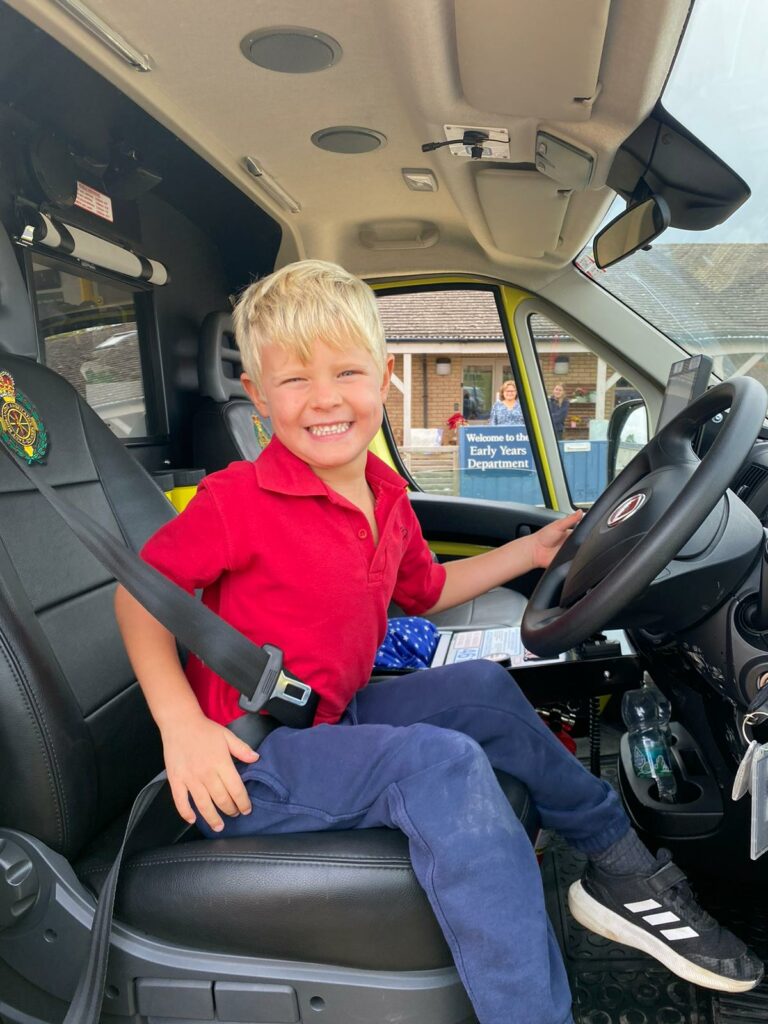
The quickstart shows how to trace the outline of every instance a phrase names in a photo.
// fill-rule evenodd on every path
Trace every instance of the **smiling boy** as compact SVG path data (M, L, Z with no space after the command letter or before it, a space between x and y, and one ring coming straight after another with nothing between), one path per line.
M144 557L187 590L203 589L203 601L257 643L281 647L288 671L314 687L320 698L314 729L275 728L255 753L224 727L240 714L237 692L192 656L183 672L172 636L120 588L115 605L128 652L162 737L169 780L178 812L208 835L271 834L385 826L406 833L415 874L428 896L481 1024L563 1024L572 1020L567 978L544 908L541 880L530 841L495 780L494 767L525 782L545 827L556 829L591 859L579 896L582 916L597 930L638 946L703 984L740 990L756 985L763 970L742 944L697 907L675 866L652 857L635 836L611 787L587 773L541 722L506 671L489 661L452 665L366 686L392 598L410 614L437 613L551 561L579 517L579 512L490 552L443 566L433 562L408 499L405 482L367 450L381 423L392 371L374 295L361 281L333 264L308 260L282 269L245 290L234 315L246 390L262 415L270 417L275 437L255 462L238 462L206 479L185 512L161 529L145 546ZM690 933L671 951L671 942L640 934L626 907L652 894L665 915L674 913Z

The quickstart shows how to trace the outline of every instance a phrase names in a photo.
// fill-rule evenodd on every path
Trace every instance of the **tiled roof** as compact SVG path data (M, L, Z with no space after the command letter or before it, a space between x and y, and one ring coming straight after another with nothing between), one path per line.
M768 340L768 244L730 243L726 244L686 243L671 245L655 245L650 253L639 253L605 272L593 269L589 276L685 347L723 339Z
M387 340L503 340L499 317L493 292L462 289L431 291L408 294L383 296L378 300Z
M682 345L693 349L712 340L744 340L744 350L759 350L762 342L768 342L768 244L731 243L727 244L689 243L669 245L655 245L649 253L639 253L605 272L593 268L589 276ZM493 292L466 289L442 290L381 297L380 308L388 340L503 340ZM536 317L536 333L539 338L555 335L545 318Z

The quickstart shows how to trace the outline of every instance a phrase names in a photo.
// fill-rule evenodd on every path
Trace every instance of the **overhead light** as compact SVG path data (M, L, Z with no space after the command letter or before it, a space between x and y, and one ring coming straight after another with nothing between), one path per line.
M450 357L437 357L435 365L435 371L437 375L450 375L452 365Z
M301 205L270 175L262 167L254 158L247 156L243 158L243 164L247 171L255 178L262 189L273 199L284 208L293 214L301 211Z
M151 58L147 55L141 53L79 0L55 0L56 3L131 67L138 71L145 72L151 71L153 67Z
M420 192L436 192L438 189L438 182L433 172L429 169L415 168L402 168L402 175L405 182L409 189Z
M558 183L572 189L582 190L587 188L591 179L594 165L594 157L590 153L545 132L538 131L536 137L536 149L535 164L538 170Z

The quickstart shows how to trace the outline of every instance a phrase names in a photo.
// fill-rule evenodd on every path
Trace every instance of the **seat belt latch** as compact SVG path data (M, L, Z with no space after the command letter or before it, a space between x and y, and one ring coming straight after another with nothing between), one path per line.
M300 708L306 707L312 695L312 688L287 672L283 667L283 651L271 644L263 644L262 649L268 656L268 660L251 698L241 694L238 705L245 711L254 713L262 710L268 702L275 700L282 701ZM270 708L270 714L275 712Z

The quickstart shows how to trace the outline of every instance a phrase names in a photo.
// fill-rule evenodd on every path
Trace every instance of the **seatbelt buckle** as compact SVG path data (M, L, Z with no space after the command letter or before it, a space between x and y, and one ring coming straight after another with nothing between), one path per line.
M317 699L311 687L285 670L283 666L283 653L281 649L270 644L263 644L262 649L269 657L252 697L240 696L239 705L244 711L254 713L265 709L282 723L300 727L311 723L317 703Z

